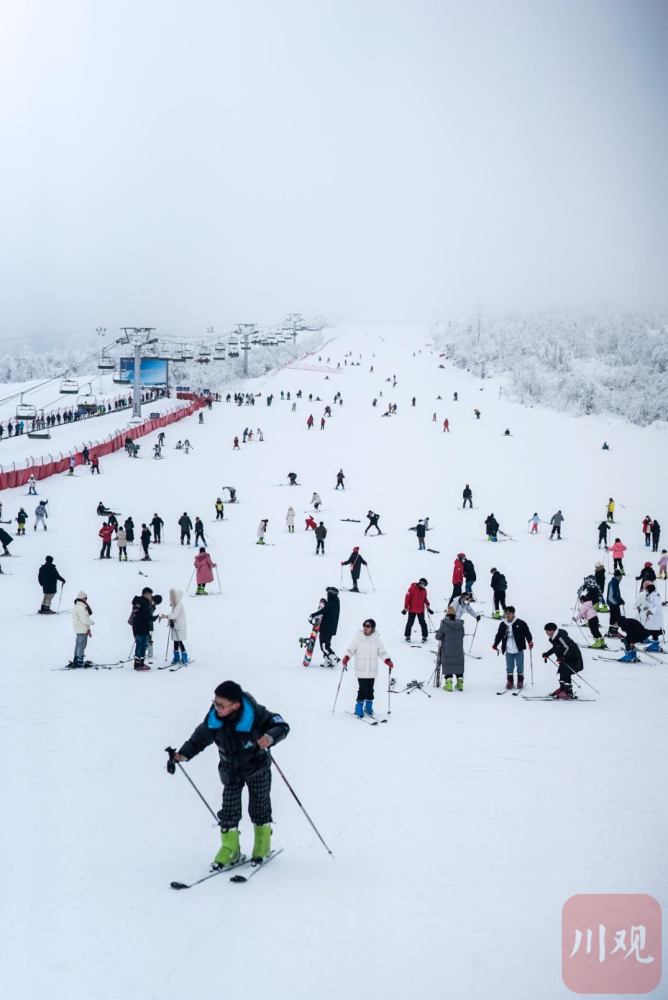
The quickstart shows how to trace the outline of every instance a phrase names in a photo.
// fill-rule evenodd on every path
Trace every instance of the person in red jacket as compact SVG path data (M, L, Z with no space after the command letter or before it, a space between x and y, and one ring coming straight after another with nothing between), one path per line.
M239 445L239 441L238 436L235 436L233 446L233 450L241 450Z
M111 541L114 531L114 526L110 523L104 523L99 531L99 535L102 539L102 546L99 558L101 559L105 558L110 559L111 557L110 553Z
M646 547L650 547L651 535L651 531L652 519L648 514L642 522L643 533Z
M430 608L426 589L428 582L425 578L421 578L417 583L412 583L405 597L404 608L401 614L408 614L405 632L405 640L410 642L412 628L417 617L421 627L422 635L422 641L426 642L428 638L428 630L425 618L425 610Z
M466 557L464 553L459 553L454 563L452 580L453 588L449 603L462 594L462 586L464 579L464 561Z
M98 457L96 455L92 455L90 458L91 474L97 473L98 475L100 474L99 461Z
M309 527L314 530L317 526L317 523L310 514L306 521L306 526L305 530L309 531Z
M309 430L311 429L314 423L314 419L311 413L307 421L307 426Z

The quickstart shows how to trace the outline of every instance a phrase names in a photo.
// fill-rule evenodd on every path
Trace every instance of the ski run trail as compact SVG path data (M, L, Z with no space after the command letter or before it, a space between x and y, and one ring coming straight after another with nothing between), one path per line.
M394 662L398 688L431 677L434 641L415 649L404 642L403 598L410 583L425 575L437 624L450 596L453 559L461 550L476 563L478 610L491 615L490 567L507 576L509 600L534 633L533 688L526 656L527 695L546 694L557 686L554 667L543 663L545 621L569 622L577 588L598 559L597 530L610 495L617 501L615 535L627 545L622 593L632 609L636 575L651 552L642 544L641 521L648 513L668 528L665 425L642 429L608 417L576 418L508 403L495 377L481 382L428 350L426 331L414 326L337 327L322 352L341 373L287 369L236 387L261 394L254 408L223 403L167 428L163 462L150 460L156 435L141 439L143 462L118 454L102 460L102 476L53 477L37 487L49 501L48 533L32 531L34 501L23 488L2 492L3 518L14 518L22 502L30 515L26 537L15 537L0 580L3 617L2 924L4 996L18 1000L180 1000L217 993L235 999L268 992L278 1000L361 998L559 998L571 995L561 981L561 911L568 897L582 892L646 893L665 900L667 660L631 665L599 660L583 651L586 703L547 703L494 695L505 687L505 662L491 650L497 624L481 619L461 694L432 688L393 695L389 724L369 727L351 717L357 688L351 664L332 715L339 670L321 669L318 648L307 670L298 641L327 585L351 585L340 564L358 544L372 574L362 571L361 594L341 593L341 618L333 646L340 657L366 618L372 616ZM169 882L200 879L219 847L219 832L182 774L167 775L165 746L180 746L208 712L215 685L229 677L287 720L292 730L274 756L336 857L329 858L277 772L273 772L274 847L284 852L245 888L219 876L178 894ZM148 584L168 602L169 587L187 590L196 550L179 545L177 520L184 511L202 517L223 593L185 601L191 668L163 672L167 624L156 625L154 669L57 671L73 657L74 637L69 616L34 617L41 600L36 571L49 553L66 581L61 609L86 590L95 623L86 656L96 663L114 663L131 655L130 600ZM165 545L151 547L154 561L142 564L136 544L127 563L99 560L97 501L134 518L136 534L156 511L165 521ZM184 766L215 810L221 808L216 747ZM314 490L323 497L327 555L315 557L315 536L303 528ZM527 521L536 510L546 522L561 507L564 540L549 542L549 524L531 538ZM490 544L482 522L491 511L515 542ZM236 486L239 504L225 506L225 522L215 523L214 502L225 485ZM427 515L432 520L425 553L408 527ZM384 536L363 537L368 509L378 512ZM387 715L386 668L376 681L376 709ZM263 430L265 439L231 448L246 426ZM243 797L242 849L250 853L253 833ZM255 544L259 519L268 518L267 548ZM461 510L464 484L472 485L475 510ZM303 390L295 414L279 393ZM284 529L288 505L297 511L294 535ZM194 446L188 457L173 446L187 436ZM333 490L341 466L346 476L346 492ZM278 488L294 470L301 486ZM383 418L388 402L398 403L397 415ZM468 651L475 622L465 617ZM318 429L327 403L334 414Z

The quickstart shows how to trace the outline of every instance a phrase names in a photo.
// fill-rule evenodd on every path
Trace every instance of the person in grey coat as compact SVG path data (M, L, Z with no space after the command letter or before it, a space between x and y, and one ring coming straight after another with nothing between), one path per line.
M556 535L559 540L561 539L561 525L565 519L560 509L553 516L550 521L552 528L550 536L550 541Z
M464 623L461 618L457 618L455 609L450 604L435 636L439 644L438 662L445 679L444 690L453 691L453 674L457 679L457 691L463 691L463 679L465 662L463 645L464 641Z

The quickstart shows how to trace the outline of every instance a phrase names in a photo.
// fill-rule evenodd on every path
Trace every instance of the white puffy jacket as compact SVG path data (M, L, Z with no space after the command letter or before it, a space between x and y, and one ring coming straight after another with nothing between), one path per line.
M384 646L379 633L375 630L367 637L362 629L351 642L345 652L347 656L354 657L355 672L358 677L365 678L374 678L378 675L379 659L385 660L389 655Z
M294 527L295 521L295 513L294 508L290 507L288 510L286 517L286 523L288 527Z
M640 613L640 619L644 627L652 631L661 631L663 628L663 615L661 599L657 590L650 594L645 594L644 600L641 600L638 606Z
M172 629L172 640L184 642L187 637L187 627L185 611L182 601L183 592L179 590L170 589L169 595L171 607L168 616Z
M75 634L86 634L94 623L86 608L87 596L85 592L80 591L72 609L72 621Z

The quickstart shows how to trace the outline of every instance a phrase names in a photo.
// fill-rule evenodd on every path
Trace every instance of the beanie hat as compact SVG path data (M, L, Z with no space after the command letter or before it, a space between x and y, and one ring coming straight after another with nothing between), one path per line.
M456 612L453 606L449 605L446 612L446 617L449 617L456 618Z
M652 563L648 561L649 562L645 562L644 566L647 568L652 566Z
M229 680L227 680L218 685L215 690L215 694L219 697L224 698L231 702L241 702L243 697L243 691L240 685L236 682Z
M595 569L600 569L604 568L603 564L600 562L595 563Z
M426 586L428 585L428 581L424 578L420 578L418 582L418 583Z
M359 551L359 547L354 547L353 550L354 552L358 552Z
M460 559L464 559L465 557L465 553L461 552L463 553L458 553L458 556L456 556Z

